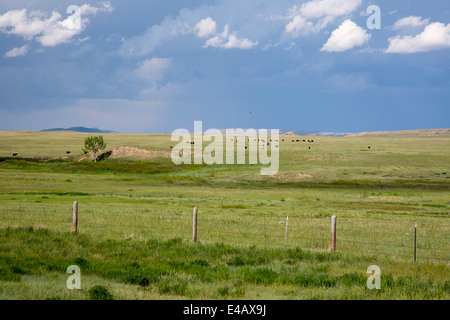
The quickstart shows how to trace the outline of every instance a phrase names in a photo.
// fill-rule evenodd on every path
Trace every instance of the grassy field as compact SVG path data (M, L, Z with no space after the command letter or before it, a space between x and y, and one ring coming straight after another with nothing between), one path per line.
M260 165L174 165L168 157L137 162L132 155L127 159L108 159L95 163L81 159L84 138L90 135L72 132L22 132L0 131L0 299L95 299L92 289L98 285L105 287L115 299L448 299L450 295L450 135L391 135L343 137L313 137L314 143L292 143L289 136L280 145L280 170L276 176L260 176ZM109 148L128 146L170 152L170 135L103 134ZM82 290L67 290L65 269L73 264L80 266L82 274ZM381 270L382 290L368 290L366 286L368 265L378 265ZM330 222L333 215L337 216L337 252L330 252ZM70 233L72 225L72 203L79 201L79 232L75 235ZM198 243L192 243L192 209L198 207ZM414 263L414 226L417 222L417 261Z

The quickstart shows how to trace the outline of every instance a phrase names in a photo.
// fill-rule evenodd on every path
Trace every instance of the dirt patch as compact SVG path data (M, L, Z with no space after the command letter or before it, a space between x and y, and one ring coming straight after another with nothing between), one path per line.
M302 173L295 173L279 172L277 173L272 175L262 176L255 178L255 180L270 179L282 180L286 180L290 181L297 180L310 179L314 177L310 174Z
M154 150L136 147L126 146L120 146L105 152L99 156L99 161L106 159L120 159L141 160L145 160L160 159L164 158L167 159L171 158L171 151ZM86 155L77 160L80 162L88 159L92 159ZM196 155L197 153L192 152L192 156Z
M285 173L277 172L279 173L269 176L270 177L275 179L286 180L294 180L305 179L309 179L313 178L313 176L309 174L303 173Z
M123 159L144 160L148 160L162 158L170 158L172 152L166 151L156 150L152 150L135 147L125 146L120 146L113 149L104 153L103 156L112 159Z

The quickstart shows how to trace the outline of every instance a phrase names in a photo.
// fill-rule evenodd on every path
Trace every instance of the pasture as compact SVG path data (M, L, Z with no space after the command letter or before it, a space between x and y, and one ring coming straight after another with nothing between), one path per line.
M97 285L105 286L116 299L448 299L450 295L450 135L390 134L347 137L302 137L280 136L280 169L275 176L260 176L260 165L174 165L167 155L175 144L168 134L102 134L109 149L126 146L151 150L156 156L151 159L141 159L131 152L121 158L107 159L94 163L84 157L82 150L84 138L93 135L73 132L24 132L0 131L0 299L90 299L89 289ZM67 290L65 269L72 264L81 266L82 290ZM366 289L368 265L378 265L382 271L380 291ZM337 216L337 251L330 252L330 216ZM79 202L78 234L71 234L73 201ZM198 243L192 243L192 211L198 206ZM416 259L414 263L414 223L417 227ZM313 139L313 143L291 141Z

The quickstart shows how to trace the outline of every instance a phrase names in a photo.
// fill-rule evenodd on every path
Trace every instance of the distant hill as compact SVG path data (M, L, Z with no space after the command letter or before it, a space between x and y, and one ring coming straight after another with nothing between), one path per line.
M280 130L280 134L291 135L305 136L309 134L309 132L302 131L296 130Z
M416 135L425 136L446 135L450 135L450 129L446 128L447 129L424 129L412 130L390 131L366 132L347 134L347 136L359 136L380 135Z
M352 135L353 133L335 132L314 132L307 135L312 136L334 136L339 137Z
M103 130L96 128L89 128L80 126L80 127L60 128L45 129L40 131L71 131L87 133L116 133L116 132L109 130Z

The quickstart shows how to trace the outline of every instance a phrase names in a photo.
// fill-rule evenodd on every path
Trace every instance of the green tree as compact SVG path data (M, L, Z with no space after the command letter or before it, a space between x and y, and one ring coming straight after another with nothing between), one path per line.
M85 152L83 153L89 153L90 157L96 162L101 152L102 151L106 148L106 144L104 141L103 136L93 136L85 138L83 151Z

